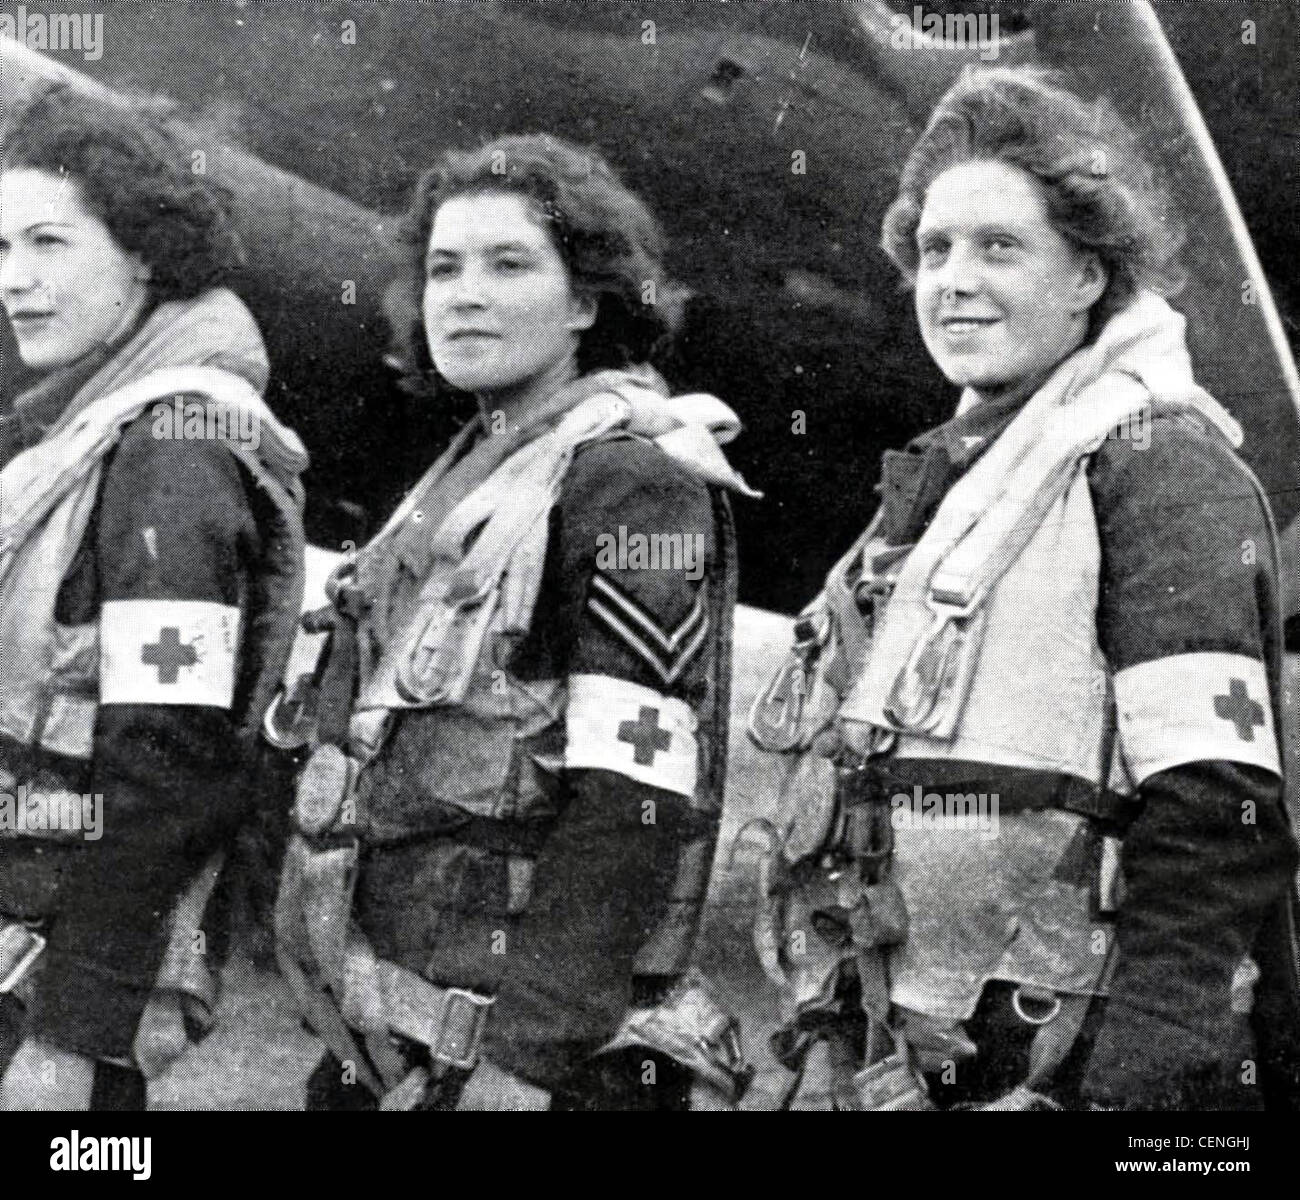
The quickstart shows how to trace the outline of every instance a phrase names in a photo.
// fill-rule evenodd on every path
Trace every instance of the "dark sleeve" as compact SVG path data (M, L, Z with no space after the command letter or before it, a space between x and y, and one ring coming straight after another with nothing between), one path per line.
M609 769L567 769L564 777L568 804L537 860L532 899L519 927L517 948L500 988L485 1039L484 1056L510 1072L552 1091L573 1067L613 1035L631 999L634 957L666 909L678 847L694 826L689 798ZM626 439L591 447L579 457L566 483L553 532L557 556L542 589L554 611L537 615L560 674L620 680L689 704L700 698L712 641L707 629L699 636L701 595L713 568L713 504L705 487L682 472L654 446ZM677 533L696 540L704 559L696 570L598 567L599 536L618 535L619 526L629 533Z
M1179 424L1156 420L1149 445L1109 442L1097 456L1091 477L1103 555L1098 635L1115 677L1121 753L1136 785L1141 810L1122 843L1124 897L1117 920L1118 966L1084 1087L1088 1097L1109 1107L1206 1108L1240 1087L1243 1059L1251 1054L1243 1017L1232 1016L1232 983L1270 908L1284 897L1296 865L1296 848L1282 803L1268 653L1275 628L1276 579L1266 515L1250 481L1227 447Z
M51 1041L93 1056L127 1056L164 949L166 920L179 893L236 826L244 810L245 763L233 740L229 711L211 705L118 703L101 705L95 727L90 790L104 798L101 840L87 846L61 884L58 913L37 998L36 1027ZM228 448L216 442L154 440L147 416L130 426L104 474L92 546L99 601L204 601L237 609L246 593L249 564L256 559L257 536L242 472Z

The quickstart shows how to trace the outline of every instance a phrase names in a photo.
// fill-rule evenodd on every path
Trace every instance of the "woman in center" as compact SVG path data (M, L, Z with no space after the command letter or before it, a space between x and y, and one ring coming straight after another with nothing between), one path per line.
M405 229L416 382L442 401L472 395L478 410L372 542L335 572L315 753L304 771L278 914L282 964L309 1021L331 1050L308 1085L308 1107L654 1107L683 1100L689 1076L663 1057L648 1074L645 1029L674 1026L706 993L685 972L708 878L722 798L735 563L725 491L748 491L717 446L739 431L734 414L712 396L669 397L645 359L672 327L657 222L598 155L547 136L522 136L447 155L420 181ZM623 1030L613 1051L598 1055L638 1004L641 1035Z

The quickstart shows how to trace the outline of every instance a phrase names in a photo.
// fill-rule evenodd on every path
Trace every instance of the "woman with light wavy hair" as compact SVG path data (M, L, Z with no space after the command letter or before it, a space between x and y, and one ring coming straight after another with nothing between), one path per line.
M1088 103L1041 69L971 70L942 99L905 164L882 242L913 292L921 336L937 368L962 392L953 418L884 457L880 511L800 620L798 652L754 710L752 731L763 746L792 755L785 824L789 888L773 888L759 944L771 976L790 989L793 1018L780 1041L793 1068L817 1035L832 1042L835 1098L846 1107L1239 1108L1294 1105L1297 1080L1293 871L1297 848L1281 801L1278 572L1268 501L1238 454L1241 426L1194 381L1184 319L1161 297L1177 291L1178 223L1131 135L1106 102ZM809 925L808 949L796 959L786 934ZM830 883L849 870L861 883L850 898Z

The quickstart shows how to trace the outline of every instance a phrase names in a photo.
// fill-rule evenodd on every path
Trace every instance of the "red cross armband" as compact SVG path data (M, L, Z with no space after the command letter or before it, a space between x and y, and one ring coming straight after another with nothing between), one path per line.
M100 623L100 703L109 704L195 705L229 709L233 701L240 622L239 608L208 601L162 600L123 600L104 603Z
M696 734L699 723L688 704L632 682L604 675L575 674L568 678L565 767L572 769L601 769L615 772L638 782L690 798L694 795L697 779L698 757Z
M1280 760L1268 681L1263 663L1244 654L1204 652L1169 656L1141 663L1117 672L1114 679L1120 745L1128 771L1136 784L1157 773L1190 762L1222 760L1260 767L1281 775Z

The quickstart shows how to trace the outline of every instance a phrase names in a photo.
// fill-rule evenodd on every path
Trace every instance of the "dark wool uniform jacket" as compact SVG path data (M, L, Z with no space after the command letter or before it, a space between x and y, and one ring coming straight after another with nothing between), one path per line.
M1140 808L1121 845L1126 894L1117 920L1118 966L1083 1081L1084 1096L1106 1106L1144 1108L1254 1107L1259 1102L1258 1071L1251 1071L1253 1051L1231 1016L1230 985L1243 956L1254 951L1262 925L1285 904L1297 863L1296 846L1282 802L1280 777L1259 767L1218 759L1191 762L1151 775L1139 788ZM1269 664L1275 650L1277 587L1267 516L1237 457L1223 441L1178 419L1151 420L1149 446L1134 439L1107 439L1088 466L1102 557L1097 619L1099 644L1113 673L1169 656L1209 652L1243 655ZM989 402L914 440L904 451L887 453L882 488L885 534L894 545L916 542L949 488L1009 423L1018 407ZM1214 712L1211 695L1187 695L1174 702Z
M634 994L634 959L666 911L681 841L699 831L701 818L684 796L610 769L565 769L561 782L560 810L537 854L528 903L523 914L508 913L509 883L506 853L445 838L371 847L362 862L355 913L377 954L417 970L438 984L468 986L496 996L485 1027L482 1055L493 1064L550 1091L561 1089L616 1029ZM706 697L713 630L700 637L702 591L718 585L713 502L709 489L649 442L625 437L593 444L577 453L552 514L542 583L529 634L516 653L511 668L521 680L586 675L627 681L688 704L698 713ZM420 794L421 727L438 715L417 711L401 715L383 751L369 767L372 791L399 808L439 803ZM631 534L684 534L703 549L702 572L667 569L605 569L597 564L601 535L616 535L621 525ZM703 719L695 735L700 743L719 734Z
M21 778L55 779L75 793L103 794L103 831L100 840L63 843L28 837L0 841L0 913L46 919L49 941L36 982L32 1031L58 1046L97 1058L127 1058L165 948L166 921L178 896L215 850L227 845L248 810L248 750L237 744L230 712L216 707L122 703L99 707L90 764L37 750L38 761L12 762L23 752L0 741L0 753ZM227 447L218 442L156 440L149 411L129 425L104 467L98 498L83 542L59 594L55 619L68 626L91 621L105 602L124 600L207 601L235 608L249 598L262 552L252 483ZM250 682L243 670L237 675L236 704Z

